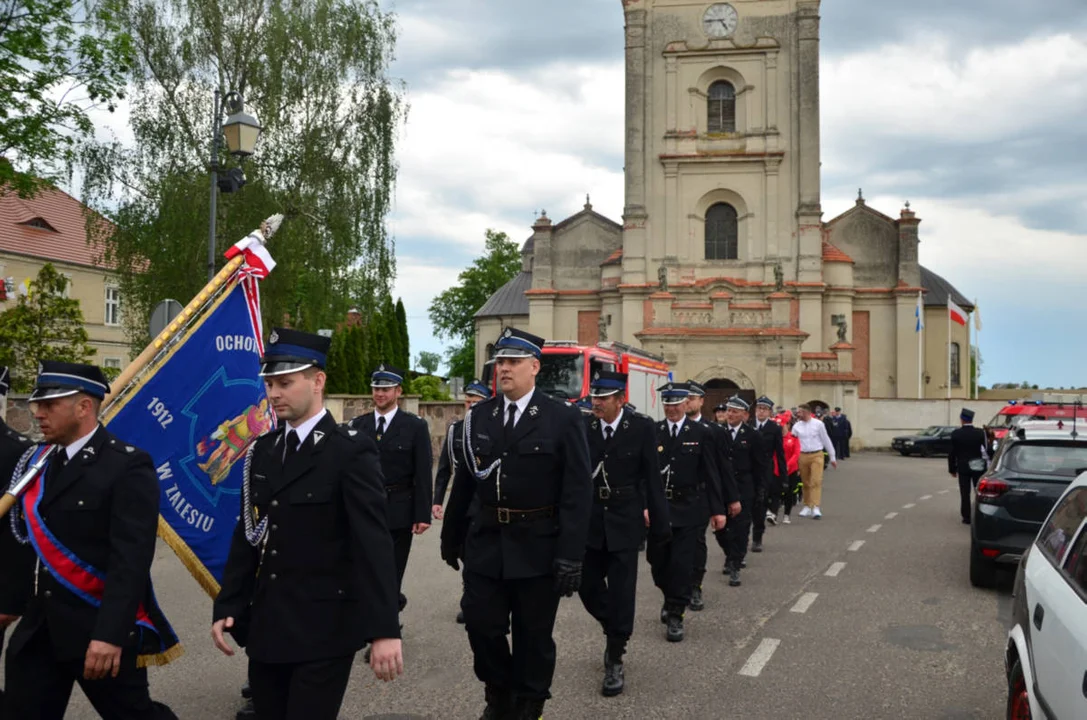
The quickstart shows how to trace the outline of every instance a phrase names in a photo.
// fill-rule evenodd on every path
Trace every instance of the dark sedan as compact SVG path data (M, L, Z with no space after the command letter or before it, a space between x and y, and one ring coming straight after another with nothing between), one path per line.
M936 455L947 455L951 446L951 434L956 428L952 426L931 426L915 435L901 436L893 438L891 448L905 456L915 454L925 457Z
M976 587L992 587L995 583L998 564L1015 565L1034 540L1043 521L1074 478L1087 468L1087 441L1071 433L1069 428L1050 428L1048 423L1035 422L1017 429L1016 433L1006 437L993 461L992 465L978 483L971 526L970 581Z

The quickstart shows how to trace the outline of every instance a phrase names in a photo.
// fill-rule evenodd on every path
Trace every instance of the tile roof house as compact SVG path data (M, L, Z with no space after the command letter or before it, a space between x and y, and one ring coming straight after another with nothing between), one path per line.
M0 276L11 285L11 293L5 293L0 301L0 312L14 305L17 295L47 262L70 279L69 296L79 300L91 346L97 351L93 362L103 366L121 368L129 362L131 349L122 326L122 300L117 282L112 270L103 260L103 248L88 241L87 225L88 209L78 200L58 188L44 188L31 198L22 198L10 189L0 188ZM108 229L108 221L95 214L90 216Z

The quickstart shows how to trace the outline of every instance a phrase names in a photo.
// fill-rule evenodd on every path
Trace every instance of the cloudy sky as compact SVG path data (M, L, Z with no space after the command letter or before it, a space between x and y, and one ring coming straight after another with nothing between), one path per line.
M823 206L826 220L851 207L860 186L869 204L894 217L907 199L921 218L921 263L950 279L968 297L978 299L982 316L983 384L1023 380L1055 386L1087 385L1084 283L1087 272L1087 5L1080 0L913 0L908 3L824 0L822 7L822 114ZM406 82L411 110L398 150L401 169L392 229L396 237L399 274L397 288L409 310L413 351L441 348L426 320L426 306L482 248L484 230L491 226L523 241L539 208L557 220L579 210L588 192L596 209L617 220L622 209L623 20L620 0L552 0L544 4L499 0L383 0L399 17L398 59L392 71Z

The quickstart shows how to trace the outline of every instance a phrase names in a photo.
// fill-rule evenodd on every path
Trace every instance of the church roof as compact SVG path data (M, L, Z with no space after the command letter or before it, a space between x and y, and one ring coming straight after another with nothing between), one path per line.
M504 317L529 314L529 302L524 293L531 288L532 280L532 273L528 271L521 271L512 279L497 290L475 314L474 318L492 317L499 316Z
M822 260L825 262L839 262L854 263L853 259L847 254L837 247L823 239L822 248Z
M623 247L618 248L605 259L601 264L601 266L617 265L621 264L623 255Z
M943 277L920 265L921 286L925 289L924 300L925 306L947 306L948 296L958 305L967 311L973 311L974 305Z

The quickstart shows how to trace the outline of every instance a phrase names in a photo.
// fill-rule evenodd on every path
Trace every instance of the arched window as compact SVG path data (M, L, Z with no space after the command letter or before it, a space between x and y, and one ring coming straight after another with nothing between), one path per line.
M708 209L705 220L705 259L710 260L732 260L738 258L738 217L736 209L727 203L717 203Z
M950 346L950 382L953 387L961 387L961 369L960 346L958 342L952 342Z
M735 90L732 84L726 81L717 81L710 86L708 94L708 112L707 133L731 133L736 131L736 103Z

